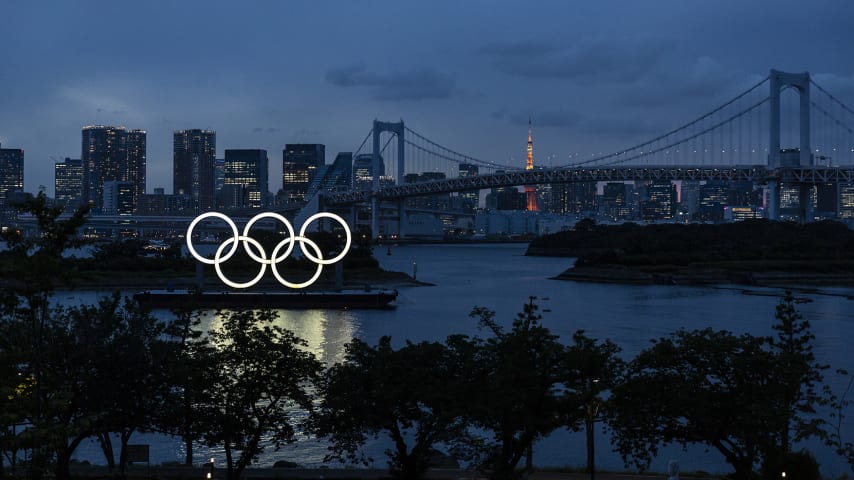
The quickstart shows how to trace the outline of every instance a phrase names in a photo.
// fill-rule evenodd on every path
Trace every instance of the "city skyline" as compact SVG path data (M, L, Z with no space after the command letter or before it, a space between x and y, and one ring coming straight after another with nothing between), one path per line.
M614 151L655 135L700 114L764 76L770 68L809 72L844 102L854 105L854 72L849 62L854 36L845 21L854 14L854 4L822 2L805 10L802 2L771 2L695 4L668 0L652 3L613 1L582 4L543 1L532 8L523 2L479 2L400 5L385 1L366 6L344 2L321 5L296 3L233 5L217 2L183 2L167 10L156 4L126 6L96 1L80 7L59 2L36 6L19 3L6 6L0 41L9 46L0 69L0 144L26 150L25 191L35 192L43 184L53 194L53 163L79 156L79 131L85 124L121 125L148 131L147 191L172 185L172 131L191 129L217 130L219 159L227 148L281 151L287 143L323 143L331 154L356 150L374 118L387 121L405 120L410 127L474 157L522 168L525 161L525 129L529 116L537 132L537 164L567 163L570 155ZM280 186L277 155L271 156L270 188L274 193Z

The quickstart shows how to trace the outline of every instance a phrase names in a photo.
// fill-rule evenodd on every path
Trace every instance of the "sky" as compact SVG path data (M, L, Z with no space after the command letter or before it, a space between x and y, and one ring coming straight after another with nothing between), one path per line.
M67 157L81 157L81 126L94 124L119 125L147 130L147 192L159 186L172 191L172 132L177 129L205 128L217 131L217 157L228 148L264 148L270 159L270 190L281 187L281 152L286 143L324 143L329 164L337 151L355 151L370 130L373 119L399 122L440 144L473 157L503 164L524 165L528 119L533 122L536 164L566 164L571 155L617 151L685 123L752 86L773 68L793 72L810 71L815 81L849 105L854 105L854 1L729 0L701 1L672 0L520 1L487 0L237 1L200 0L127 2L84 0L74 2L9 0L0 5L0 145L25 150L25 191L36 192L41 184L53 194L53 163Z

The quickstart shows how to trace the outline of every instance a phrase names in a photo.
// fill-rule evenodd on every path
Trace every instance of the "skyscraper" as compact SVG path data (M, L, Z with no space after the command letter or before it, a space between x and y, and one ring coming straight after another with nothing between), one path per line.
M211 130L191 129L189 130L177 130L173 132L173 194L182 195L187 195L193 209L203 211L211 210L215 206L216 190L216 132Z
M310 184L314 179L316 170L325 164L325 146L321 144L287 144L283 151L282 172L282 188L285 198L289 201L304 201Z
M462 210L465 212L472 212L479 207L479 190L467 190L460 193ZM460 163L458 166L458 177L463 178L477 176L479 170L478 165L467 163Z
M24 149L6 149L0 148L0 205L5 205L7 196L14 192L23 190L24 168Z
M372 154L359 154L353 160L353 188L356 190L371 190L374 174L372 164ZM381 155L379 161L379 171L375 173L381 177L385 175L384 161Z
M80 159L65 158L64 162L59 162L55 163L55 198L57 203L61 205L74 206L82 198L82 163Z
M135 207L138 196L145 192L146 180L146 132L142 130L127 130L123 127L105 126L98 125L82 127L82 192L83 200L89 203L99 212L103 207L104 183L108 181L120 181L132 183L133 203Z
M229 205L231 206L254 207L262 207L267 205L269 188L268 173L268 159L266 150L258 149L234 149L225 151L225 160L224 189L233 190L238 186L242 192L242 197L239 201L240 205Z

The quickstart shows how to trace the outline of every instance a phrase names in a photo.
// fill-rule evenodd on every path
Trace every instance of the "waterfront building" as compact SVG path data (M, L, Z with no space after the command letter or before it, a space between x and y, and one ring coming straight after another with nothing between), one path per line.
M461 209L463 212L470 213L475 211L479 205L479 190L468 190L459 193ZM458 176L461 178L473 177L478 175L479 170L478 165L467 163L460 163L458 166Z
M110 181L130 182L134 209L139 195L145 193L146 179L146 132L142 130L127 130L123 127L97 125L83 127L81 160L82 164L82 199L90 204L96 212L103 209L104 183Z
M838 214L839 218L848 219L854 219L854 184L850 183L839 183L839 212Z
M0 148L0 205L7 205L6 199L11 193L23 190L24 178L24 150L12 148Z
M647 187L648 200L643 203L642 212L642 216L644 220L653 220L670 219L675 217L678 204L678 195L675 184L669 181L656 181L650 183Z
M136 205L138 205L138 197L135 198L135 191L133 182L111 180L104 183L103 188L103 198L101 204L102 213L108 215L132 215L136 210Z
M359 154L353 160L353 190L371 190L373 181L374 175L379 175L381 179L385 176L384 159L380 155L379 162L379 172L373 172L373 154Z
M69 207L75 207L82 197L82 161L79 159L72 159L66 157L63 162L56 162L54 166L55 180L55 200L58 205L65 205Z
M282 193L286 202L300 202L305 201L309 186L313 182L317 170L325 164L325 146L321 144L287 144L283 151L282 170Z
M570 183L551 184L550 206L549 210L553 213L568 214L580 214L583 212L593 212L596 207L596 194L597 186L596 182L574 182Z
M259 208L267 205L269 193L268 170L268 159L266 150L260 149L227 149L225 153L223 197L228 199L224 206L229 207L250 207Z
M700 186L699 195L699 205L697 214L695 220L708 221L723 221L724 215L724 208L727 204L729 196L729 189L726 182L710 181Z
M186 196L191 199L192 209L199 211L207 211L215 208L217 171L216 164L216 132L211 130L193 129L177 130L173 132L173 194Z
M608 182L603 187L602 203L601 214L610 220L615 221L629 219L631 211L628 202L628 190L627 185L623 182Z

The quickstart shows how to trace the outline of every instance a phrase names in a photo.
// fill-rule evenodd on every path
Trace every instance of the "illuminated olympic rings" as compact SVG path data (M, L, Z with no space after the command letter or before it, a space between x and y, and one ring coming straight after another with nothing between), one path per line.
M226 215L216 212L207 212L197 217L190 223L186 235L188 250L192 256L202 263L213 265L221 281L230 287L238 289L248 288L258 283L266 272L266 266L270 265L274 276L284 286L296 289L308 287L319 278L323 266L338 262L346 255L350 248L352 239L350 230L345 220L339 216L328 212L320 212L309 217L301 227L299 235L295 235L293 226L284 216L271 212L260 213L249 220L240 235L236 224ZM317 244L304 235L310 223L323 217L333 219L342 225L346 234L346 245L336 257L326 260L322 259L322 252ZM223 242L217 249L213 259L209 259L199 254L194 247L192 241L193 230L200 222L209 218L216 218L222 220L231 228L232 236ZM300 249L305 257L316 264L318 268L310 279L301 283L293 283L284 279L277 270L277 264L287 258L293 250L295 242L300 242ZM251 281L240 283L231 281L222 272L221 265L236 253L240 241L249 257L261 265L260 271ZM276 245L268 258L261 244L249 235L250 228L260 219L271 218L283 223L289 236Z

